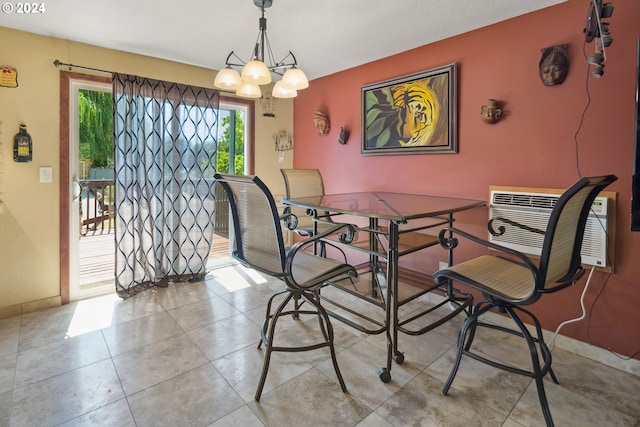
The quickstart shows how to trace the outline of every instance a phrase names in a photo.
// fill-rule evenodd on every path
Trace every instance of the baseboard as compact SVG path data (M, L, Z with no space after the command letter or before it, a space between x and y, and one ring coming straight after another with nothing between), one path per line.
M50 308L61 306L61 297L59 296L52 297L43 299L26 303L10 305L11 306L0 307L0 319L4 319L25 314Z

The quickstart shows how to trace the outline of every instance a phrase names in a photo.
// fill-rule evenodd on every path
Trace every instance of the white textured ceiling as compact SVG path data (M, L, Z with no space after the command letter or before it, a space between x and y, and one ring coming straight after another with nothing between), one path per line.
M267 33L276 61L292 51L309 79L317 78L547 7L567 0L274 0L273 5L264 12L268 22ZM215 69L223 68L228 53L233 49L243 60L248 60L257 38L260 11L251 0L41 0L47 10L40 14L0 13L0 26L48 36ZM62 63L74 60L60 56Z

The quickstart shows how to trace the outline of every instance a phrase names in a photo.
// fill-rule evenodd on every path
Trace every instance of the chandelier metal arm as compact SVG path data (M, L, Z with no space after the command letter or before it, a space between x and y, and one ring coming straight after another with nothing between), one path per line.
M233 67L234 66L239 67L243 67L246 63L246 62L236 55L234 51L231 51L228 56L225 62L225 65L229 67ZM230 62L231 57L233 57L240 61L239 63Z
M284 74L283 73L282 69L286 69L294 67L297 67L297 61L293 53L290 50L287 55L281 60L271 65L267 65L267 67L270 71L280 75ZM229 67L243 67L247 63L236 55L234 51L231 51L228 56L224 64ZM232 62L229 60L233 57L240 62ZM292 58L292 62L285 62L288 58Z

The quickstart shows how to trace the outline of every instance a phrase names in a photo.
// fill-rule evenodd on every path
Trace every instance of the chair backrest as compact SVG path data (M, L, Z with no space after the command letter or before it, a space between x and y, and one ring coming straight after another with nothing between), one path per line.
M324 196L324 185L322 175L318 169L281 169L285 185L285 193L287 199L294 198L314 196ZM313 219L306 214L306 209L302 208L291 207L290 210L298 219L297 229L305 229L308 233L313 226Z
M291 198L313 196L319 196L324 195L324 187L322 175L318 169L280 169L285 182L285 190L287 198Z
M284 271L285 249L280 220L272 194L263 182L255 176L229 175L215 174L216 183L223 187L228 195L234 232L232 256L247 266L274 276L282 276Z
M560 283L568 281L581 269L581 259L580 255L583 237L588 215L594 200L600 191L618 178L613 175L590 177L582 178L561 195L553 209L548 222L540 259L537 289L541 290L553 283Z

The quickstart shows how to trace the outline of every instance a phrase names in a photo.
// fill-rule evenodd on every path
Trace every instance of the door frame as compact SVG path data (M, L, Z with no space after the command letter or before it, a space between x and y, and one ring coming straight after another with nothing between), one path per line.
M88 74L66 71L60 71L60 150L59 154L60 186L59 226L60 232L59 236L60 252L60 292L62 304L69 304L71 296L71 258L70 235L72 226L77 227L77 220L72 224L70 213L73 192L71 178L69 172L70 166L70 88L72 79L89 83L98 83L107 84L112 81L111 77L106 77Z

